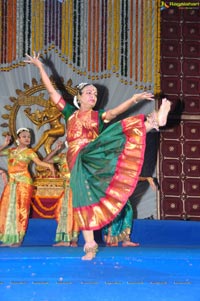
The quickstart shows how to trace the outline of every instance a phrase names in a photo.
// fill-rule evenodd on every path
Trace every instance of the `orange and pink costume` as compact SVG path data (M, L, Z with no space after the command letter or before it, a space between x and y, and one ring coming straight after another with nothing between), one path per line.
M5 187L2 194L0 204L0 242L10 245L17 243L21 243L23 239L26 232L28 222L31 199L33 191L33 185L31 176L28 169L29 164L35 156L37 158L37 154L31 149L27 148L19 152L18 153L17 148L11 148L0 152L0 156L7 155L8 157L8 172L9 178L8 182Z

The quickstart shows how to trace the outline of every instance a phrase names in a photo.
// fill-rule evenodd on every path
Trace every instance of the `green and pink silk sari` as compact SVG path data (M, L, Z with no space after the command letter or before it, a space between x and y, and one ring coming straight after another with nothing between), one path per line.
M90 110L86 112L81 112L74 107L67 103L61 98L57 106L64 116L66 121L66 137L68 144L67 159L70 171L70 188L73 207L73 216L80 230L96 230L104 227L118 218L121 211L129 210L130 214L126 215L128 224L132 223L130 216L132 211L128 200L134 191L142 168L146 143L146 131L144 123L144 115L132 116L114 123L103 130L105 115L104 110L98 111ZM126 225L126 220L122 223Z

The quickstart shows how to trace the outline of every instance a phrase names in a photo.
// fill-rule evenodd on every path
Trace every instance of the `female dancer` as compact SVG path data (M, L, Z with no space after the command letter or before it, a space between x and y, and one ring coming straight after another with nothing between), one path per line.
M8 155L8 173L9 179L2 193L0 205L0 237L1 247L6 246L16 247L20 246L23 240L27 227L29 217L29 213L32 193L33 191L32 179L28 170L29 164L32 161L38 165L50 169L54 177L54 168L52 164L41 161L33 150L29 147L31 140L30 130L26 128L20 128L17 132L17 140L18 146L13 148L2 150L10 144L11 138L10 136L6 136L4 144L0 148L0 156Z
M59 246L63 246L67 247L69 246L76 247L77 245L78 237L79 233L78 229L75 229L72 204L70 200L69 194L70 188L69 190L70 174L66 157L66 152L60 152L63 146L63 141L58 141L55 148L49 155L44 158L44 161L50 163L58 165L59 172L59 176L64 179L63 188L63 193L58 202L58 205L56 211L56 220L58 224L57 226L54 246L58 247Z
M81 258L84 260L90 260L94 258L98 247L94 239L94 235L93 231L101 228L112 221L122 209L135 188L140 174L144 158L146 133L154 128L158 128L166 124L167 118L171 105L167 99L163 99L159 111L149 115L146 120L144 115L133 116L113 124L102 131L103 124L109 122L127 110L134 104L144 99L153 100L153 94L145 92L134 95L124 102L115 108L105 111L102 110L98 112L93 110L97 101L97 90L95 86L91 84L83 83L77 87L78 93L74 100L75 107L66 102L57 91L52 84L44 68L42 63L39 59L39 54L34 53L33 57L27 54L25 62L35 65L39 70L43 82L52 100L65 117L68 147L67 155L67 159L70 170L70 185L73 207L73 214L79 228L83 231L83 235L85 240L84 250L86 255Z

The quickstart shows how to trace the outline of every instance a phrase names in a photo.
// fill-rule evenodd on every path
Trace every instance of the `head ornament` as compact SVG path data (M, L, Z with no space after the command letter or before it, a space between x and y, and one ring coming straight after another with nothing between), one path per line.
M81 84L77 85L77 89L80 91L81 90L86 86L90 84L87 83L79 83ZM77 96L74 96L73 102L74 106L78 108L79 110L80 106L78 102Z
M30 130L28 128L22 127L18 129L16 133L17 133L17 136L20 132L25 131L30 132Z

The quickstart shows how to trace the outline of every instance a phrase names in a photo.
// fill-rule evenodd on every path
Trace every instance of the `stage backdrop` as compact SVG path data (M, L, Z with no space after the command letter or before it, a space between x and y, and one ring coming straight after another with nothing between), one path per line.
M129 98L132 94L146 90L156 93L160 91L160 16L161 10L159 1L149 0L82 0L68 0L64 1L52 0L0 0L0 93L1 97L0 106L1 115L0 136L0 143L4 142L2 135L9 131L11 126L9 122L13 108L20 104L17 110L16 119L12 129L24 126L31 128L35 135L32 146L36 145L44 131L49 129L50 124L44 124L39 130L27 117L24 113L27 108L35 112L38 108L36 103L31 104L31 100L20 102L20 95L38 96L41 91L37 88L41 85L39 73L34 66L26 65L24 61L26 53L32 54L33 50L40 52L45 60L46 69L49 75L53 75L53 78L65 84L71 79L73 87L81 82L93 82L99 86L99 107L111 108ZM157 217L156 194L148 187L137 192L137 211L140 218L152 216ZM143 175L155 175L157 138L156 133L147 144L147 150L143 172ZM156 102L145 102L128 111L127 116L141 112L146 114L153 110ZM48 96L43 90L41 98L48 100ZM6 160L1 158L1 166L6 168ZM44 156L44 150L41 146L39 152Z
M200 83L199 79L200 69L200 62L199 58L200 50L200 10L199 3L191 0L190 5L196 5L196 7L184 9L172 8L166 9L162 11L161 20L161 84L162 90L173 102L173 107L174 111L167 131L161 133L158 171L161 187L159 199L159 205L160 217L163 219L173 219L200 220L200 183L199 179L200 171L200 100L199 96L200 90Z

